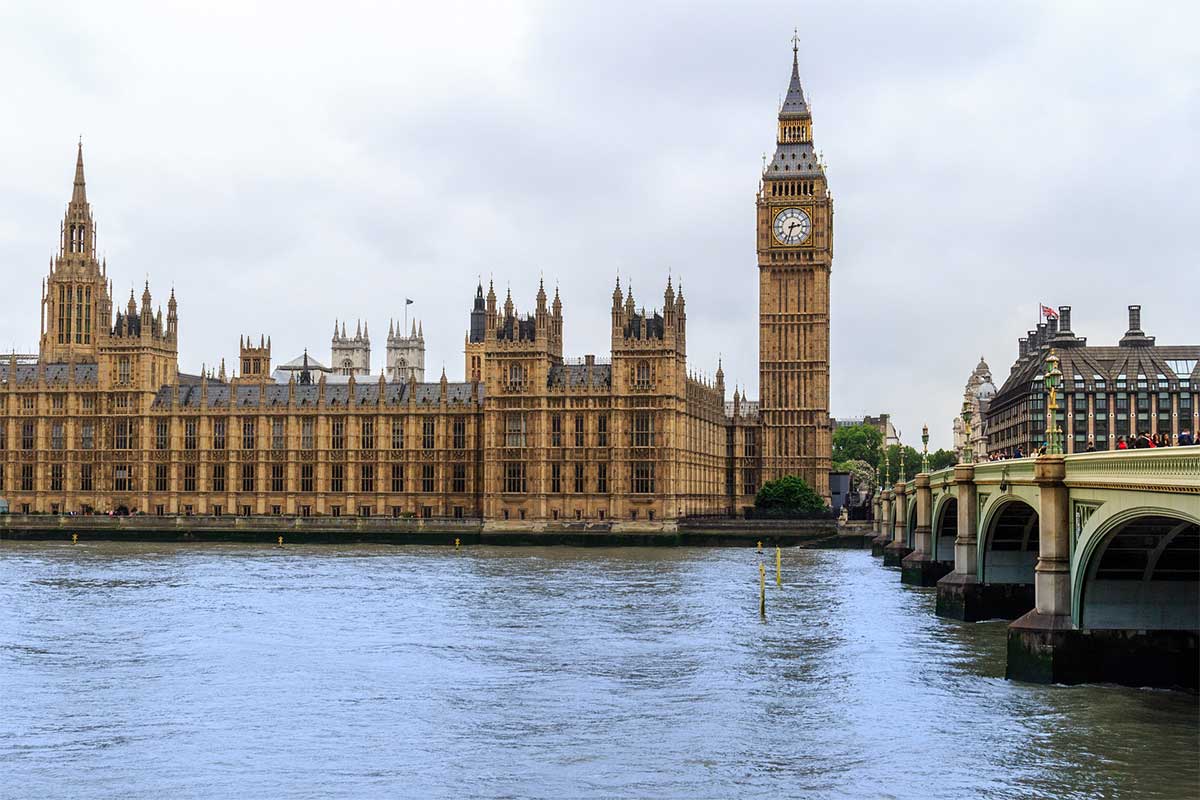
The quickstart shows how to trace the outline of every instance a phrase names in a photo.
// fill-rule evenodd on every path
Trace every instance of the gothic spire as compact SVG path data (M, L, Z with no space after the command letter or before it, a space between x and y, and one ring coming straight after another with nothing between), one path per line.
M82 142L80 138L77 153L77 158L71 203L74 204L86 205L87 201L86 196L84 170L82 152Z
M806 116L809 111L800 80L798 68L798 34L794 33L793 40L793 64L788 91L779 114L779 119L792 118Z

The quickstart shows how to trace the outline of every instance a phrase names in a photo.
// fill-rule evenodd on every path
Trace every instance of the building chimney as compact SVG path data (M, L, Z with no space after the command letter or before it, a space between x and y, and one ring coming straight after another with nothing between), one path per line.
M1019 358L1025 358L1028 354L1029 350L1028 345L1028 339L1023 337L1018 339L1019 351Z
M595 365L595 354L586 354L585 357L585 365L590 367Z
M1141 305L1128 305L1129 328L1125 334L1119 342L1119 346L1154 346L1155 338L1146 335L1141 328Z
M1059 329L1062 334L1072 334L1071 321L1071 306L1059 306Z
M1047 321L1047 325L1050 336L1052 338L1057 334L1059 318L1051 316Z

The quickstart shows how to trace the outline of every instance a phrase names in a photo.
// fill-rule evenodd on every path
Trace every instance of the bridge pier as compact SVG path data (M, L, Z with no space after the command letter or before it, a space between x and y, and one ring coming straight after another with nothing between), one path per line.
M957 513L954 570L937 581L936 613L940 616L971 622L992 619L1014 619L1025 613L1031 605L1029 587L1024 584L981 583L978 573L978 493L975 481L975 467L971 464L959 464L954 467Z
M932 494L929 474L921 473L915 477L916 495L916 508L915 549L901 561L901 581L906 584L927 587L934 587L939 580L951 571L951 566L935 560L934 545L932 531Z
M883 552L884 566L892 566L899 567L904 557L911 553L912 549L908 547L906 539L908 514L908 504L907 485L902 481L898 481L895 485L894 491L893 512L894 521L891 541L885 547Z
M881 490L879 531L877 535L872 541L872 556L883 556L885 548L892 538L892 532L890 518L892 505L891 490Z
M1033 478L1039 487L1039 556L1035 571L1035 607L1008 627L1006 678L1039 683L1115 682L1129 685L1197 688L1200 681L1200 660L1196 630L1081 629L1074 624L1071 589L1069 492L1065 482L1066 470L1063 455L1038 457Z

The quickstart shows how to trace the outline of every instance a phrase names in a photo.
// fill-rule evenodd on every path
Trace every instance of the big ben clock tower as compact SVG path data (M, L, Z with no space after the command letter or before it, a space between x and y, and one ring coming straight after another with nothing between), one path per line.
M770 162L766 165L757 202L757 247L760 285L760 417L762 436L762 481L798 474L823 497L830 498L831 438L829 419L829 308L833 210L822 163L814 152L811 115L798 74L798 40L793 39L793 68L787 94L778 116L777 146Z

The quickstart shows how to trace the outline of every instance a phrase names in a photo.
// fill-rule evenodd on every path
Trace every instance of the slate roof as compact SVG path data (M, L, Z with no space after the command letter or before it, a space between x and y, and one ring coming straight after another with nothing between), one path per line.
M1178 380L1190 380L1193 386L1200 386L1200 345L1164 346L1080 346L1052 339L1050 344L1041 346L1031 355L1019 360L991 403L992 410L1003 407L1013 400L1027 396L1033 382L1041 380L1045 361L1052 346L1060 360L1059 368L1063 374L1063 391L1093 391L1097 377L1105 382L1105 391L1114 391L1117 378L1123 375L1128 387L1119 391L1163 391L1178 387ZM1168 362L1189 362L1192 368L1189 374L1178 375ZM1143 378L1149 386L1142 390L1136 383ZM1075 375L1081 376L1081 385L1077 386Z
M656 312L651 316L635 313L629 316L624 331L625 338L642 339L643 335L646 340L655 339L660 340L664 338L664 321L661 315Z
M18 385L23 384L33 384L37 382L39 369L44 370L46 382L50 384L65 384L69 382L76 384L96 384L98 379L98 365L87 363L74 365L74 381L68 381L70 374L70 365L62 362L57 364L17 364L15 371L15 381ZM6 362L0 362L0 382L7 382L9 378L10 363Z
M811 142L790 142L778 144L773 158L764 175L765 179L782 179L800 177L814 177L823 175L823 171L816 156Z
M589 367L585 364L563 364L551 366L548 378L548 385L552 388L569 388L580 387L603 388L612 387L612 366L597 364Z
M288 405L289 386L271 383L238 385L234 394L228 384L210 383L207 388L207 408L231 407L245 407L278 407ZM377 382L355 384L352 396L349 384L327 384L325 388L325 403L327 408L345 408L351 406L373 406L379 402L380 386ZM440 402L441 383L410 384L392 381L383 385L384 404L388 406L407 404L411 393L416 404L436 404ZM447 383L447 403L472 403L472 383ZM319 389L317 385L293 386L297 406L312 407L318 405ZM179 389L180 407L200 408L200 385L181 385ZM173 387L164 385L157 393L152 407L161 408L169 407L172 401ZM481 404L485 392L480 384L474 403Z
M787 94L779 115L779 119L800 118L808 115L809 111L798 74L798 50L794 48L794 55L793 66Z

